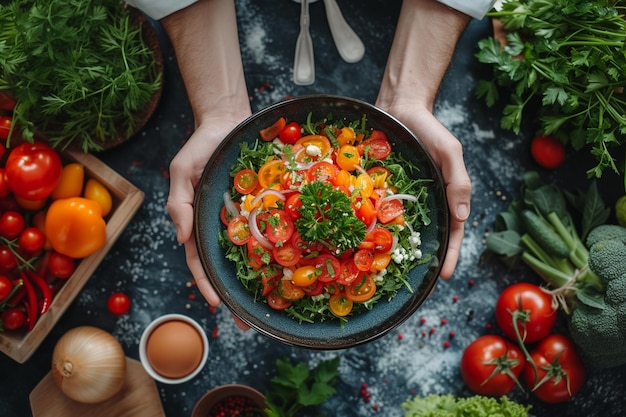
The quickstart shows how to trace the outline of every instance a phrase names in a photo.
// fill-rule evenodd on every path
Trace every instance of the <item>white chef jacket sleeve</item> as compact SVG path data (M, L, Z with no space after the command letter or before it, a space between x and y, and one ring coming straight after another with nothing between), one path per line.
M476 19L482 19L485 15L493 6L496 2L496 0L438 0L439 2L464 13Z
M163 18L196 2L198 0L178 0L174 1L170 0L126 0L126 3L131 6L135 7L140 10L153 19L158 20Z

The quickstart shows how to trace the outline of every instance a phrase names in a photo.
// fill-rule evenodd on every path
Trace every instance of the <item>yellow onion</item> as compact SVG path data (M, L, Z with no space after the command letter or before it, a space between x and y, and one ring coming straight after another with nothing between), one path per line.
M90 326L81 326L70 330L61 337L54 348L52 359L52 375L55 382L62 392L70 398L78 402L91 404L106 401L118 393L124 384L126 376L126 358L122 346L114 336L104 330Z

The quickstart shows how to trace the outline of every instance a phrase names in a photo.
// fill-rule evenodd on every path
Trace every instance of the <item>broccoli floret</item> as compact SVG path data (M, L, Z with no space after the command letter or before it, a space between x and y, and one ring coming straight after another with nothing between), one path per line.
M599 276L603 280L607 283L615 279L622 278L626 272L626 241L614 239L612 240L601 241L595 244L590 248L588 262L589 268Z
M598 226L589 232L585 243L588 248L590 248L599 242L604 241L615 240L619 240L626 241L626 227L622 227L618 225L608 224Z

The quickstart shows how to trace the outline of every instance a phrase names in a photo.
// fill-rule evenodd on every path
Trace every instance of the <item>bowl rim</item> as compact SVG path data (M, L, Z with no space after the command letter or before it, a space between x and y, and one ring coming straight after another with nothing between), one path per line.
M312 94L284 99L266 107L251 115L229 132L217 147L205 168L197 188L194 203L194 233L200 261L210 282L220 298L233 314L249 326L264 335L288 345L321 350L343 349L370 342L384 335L408 319L424 301L437 283L449 241L450 217L442 174L438 167L424 145L410 129L389 113L363 100L333 94ZM434 224L436 237L433 242L436 246L436 259L429 263L424 274L419 276L420 282L415 286L411 296L398 306L410 308L400 308L389 314L392 323L383 326L376 324L374 333L370 329L358 331L359 338L337 337L327 335L313 336L300 334L296 336L277 327L269 325L267 318L252 314L236 300L230 290L219 277L223 272L211 263L210 251L202 250L202 235L215 234L214 228L203 233L203 220L200 208L203 206L205 182L210 181L220 163L232 162L221 153L233 152L233 145L228 143L235 139L235 143L250 142L255 138L241 139L239 132L254 125L257 120L277 112L289 105L307 101L329 103L329 107L352 106L361 113L368 112L368 116L374 115L379 116L381 121L372 123L372 118L368 119L369 126L390 123L402 132L402 145L411 149L415 146L420 149L418 157L427 166L423 167L434 181L436 194L433 198L438 202L436 209L439 222ZM400 291L393 299L399 299ZM223 168L218 174L224 175ZM297 324L297 319L289 319ZM383 331L378 331L378 327L383 327ZM419 291L419 299L415 297ZM272 310L273 315L278 312Z
M190 417L203 417L206 415L199 412L210 411L210 407L211 407L218 403L222 399L232 396L242 396L247 398L254 402L262 411L265 407L265 395L255 388L249 385L233 383L234 384L226 384L214 387L202 395L195 404Z
M148 324L142 333L139 344L139 353L140 361L147 373L154 379L160 382L168 384L178 384L186 382L192 379L199 374L207 363L209 351L209 343L206 333L199 323L190 317L182 314L172 313L160 316ZM201 360L197 367L190 373L180 378L171 378L165 377L154 370L149 361L147 355L147 342L150 335L159 325L170 321L183 321L193 326L200 335L203 343L203 352Z

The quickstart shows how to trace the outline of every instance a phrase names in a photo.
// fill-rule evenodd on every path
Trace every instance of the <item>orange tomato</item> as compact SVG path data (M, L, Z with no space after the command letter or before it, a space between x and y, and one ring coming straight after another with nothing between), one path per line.
M342 293L332 295L329 299L329 307L331 312L335 315L341 317L347 316L352 310L353 306L353 301L349 299Z
M360 160L358 151L356 147L352 145L347 144L340 147L337 153L336 158L336 162L339 167L347 171L353 171L358 164L359 166Z
M368 274L364 274L360 279L350 284L346 288L345 294L346 298L354 302L363 302L368 300L372 298L376 291L376 285L372 277Z
M292 280L295 286L302 287L306 287L316 282L318 277L317 273L317 269L313 266L307 266L298 267L293 273Z
M340 146L342 146L346 144L350 144L350 145L354 144L356 140L356 136L354 130L348 127L343 127L338 134L336 139Z
M101 183L95 179L91 178L87 182L85 186L84 197L90 200L97 202L101 206L102 210L102 217L106 217L110 212L112 208L112 198L111 194L107 188Z
M282 176L286 171L285 163L278 159L274 159L267 162L259 168L258 177L259 184L264 188L269 188L273 185L279 183Z
M50 206L46 214L45 225L46 235L54 249L58 252L76 259L83 258L97 251L104 246L106 239L106 223L102 217L102 208L97 202L81 197L55 200Z
M53 200L64 198L77 197L81 195L84 183L84 166L76 162L66 164L63 168L59 181L51 196Z

